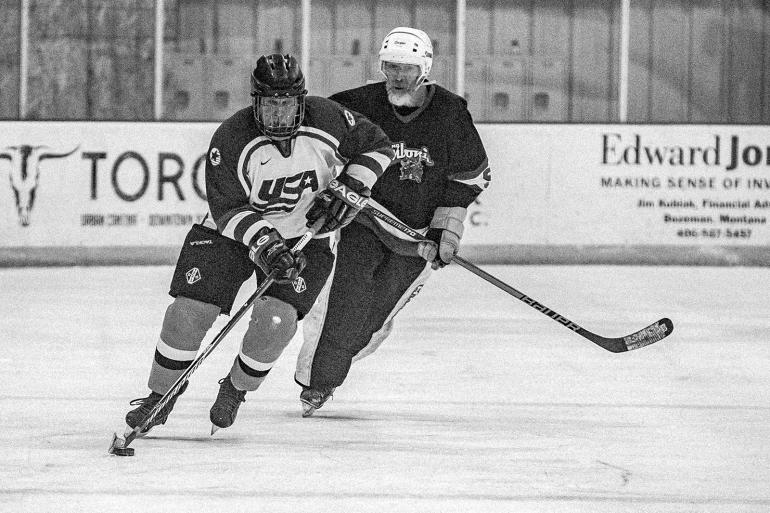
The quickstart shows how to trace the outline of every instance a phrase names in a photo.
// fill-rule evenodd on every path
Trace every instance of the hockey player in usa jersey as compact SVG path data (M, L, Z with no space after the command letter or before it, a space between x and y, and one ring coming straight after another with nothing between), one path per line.
M353 360L371 354L389 334L393 318L404 305L417 294L431 271L447 265L459 248L467 208L491 180L485 150L463 99L427 79L432 65L432 43L424 31L400 26L386 36L379 51L380 69L387 81L336 93L330 98L364 115L384 129L393 144L395 159L372 189L371 204L425 235L433 242L416 243L363 210L352 223L342 229L337 251L337 266L317 305L304 322L305 341L298 359L295 379L303 388L301 399L306 416L324 404L335 388L344 382Z
M230 370L220 382L219 394L209 412L213 430L231 426L247 391L256 391L294 334L298 323L313 305L333 267L334 257L330 243L330 234L351 221L368 198L372 186L392 160L391 143L381 129L358 114L322 97L306 96L305 79L294 56L275 54L261 57L251 75L253 104L221 123L211 139L206 166L206 188L209 213L201 224L193 225L184 242L171 283L170 295L175 298L166 311L151 367L149 379L150 396L131 402L138 407L128 412L125 423L133 430L196 357L203 338L219 314L229 314L242 283L255 273L258 284L273 270L280 277L254 305L247 330ZM296 240L306 232L307 213L311 211L322 227L300 252L290 250ZM186 384L145 429L165 422L178 396L185 391Z

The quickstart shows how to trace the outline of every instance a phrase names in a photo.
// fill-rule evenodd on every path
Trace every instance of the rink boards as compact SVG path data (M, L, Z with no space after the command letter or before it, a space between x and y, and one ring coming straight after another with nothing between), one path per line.
M766 265L770 260L770 127L739 125L491 124L480 124L478 128L487 149L492 173L491 185L470 208L462 254L480 263L590 263ZM189 225L206 214L204 172L208 143L217 123L0 122L0 265L172 263Z

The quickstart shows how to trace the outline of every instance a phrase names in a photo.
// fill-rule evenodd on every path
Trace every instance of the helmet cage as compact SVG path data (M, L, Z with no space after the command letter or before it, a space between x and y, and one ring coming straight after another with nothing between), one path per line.
M383 41L379 54L379 71L384 75L383 62L390 62L402 64L411 64L419 66L420 74L415 83L418 88L427 78L432 67L433 53L431 40L424 31L407 27L399 27L390 31Z
M300 95L264 96L254 94L253 106L256 121L260 130L270 139L278 141L290 138L297 132L304 118L305 108L305 94ZM294 104L279 106L270 106L269 103L276 98L292 98L296 100ZM287 119L286 111L296 106L296 110L291 118ZM266 117L265 111L269 109L277 111L277 115L270 115Z
M295 57L291 55L272 54L260 57L251 75L251 93L253 100L253 112L258 128L267 136L273 140L279 141L288 139L294 135L299 128L304 118L305 110L305 98L307 94L304 77ZM267 102L269 99L294 98L296 103L279 105L283 102ZM289 120L286 112L282 115L280 111L295 107L297 108ZM273 110L273 115L266 117L264 112ZM274 103L278 105L268 105Z

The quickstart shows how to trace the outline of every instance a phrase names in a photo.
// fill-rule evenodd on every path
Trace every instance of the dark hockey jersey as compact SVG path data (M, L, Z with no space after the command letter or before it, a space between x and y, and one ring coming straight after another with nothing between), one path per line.
M285 158L267 136L262 135L257 127L251 107L244 108L222 123L211 138L206 167L206 191L210 214L203 223L228 237L248 245L262 227L273 225L285 239L300 236L307 230L305 215L317 194L349 164L359 164L366 169L350 170L351 174L370 187L391 162L393 155L390 141L380 128L361 116L325 98L308 96L306 100L304 121L292 141L292 153Z
M395 159L373 187L372 198L405 223L416 229L422 229L429 225L437 206L467 207L490 182L490 173L486 153L464 99L437 85L429 85L427 103L408 116L399 116L388 101L384 81L337 93L329 97L344 106L362 114L381 127L392 141Z

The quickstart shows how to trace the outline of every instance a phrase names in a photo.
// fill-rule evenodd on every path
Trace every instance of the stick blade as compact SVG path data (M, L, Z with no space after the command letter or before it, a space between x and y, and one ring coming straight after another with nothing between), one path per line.
M663 318L647 327L627 336L623 337L622 341L625 347L625 351L629 351L641 348L647 346L664 339L672 333L674 328L672 321L667 318Z

